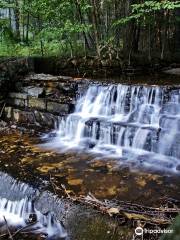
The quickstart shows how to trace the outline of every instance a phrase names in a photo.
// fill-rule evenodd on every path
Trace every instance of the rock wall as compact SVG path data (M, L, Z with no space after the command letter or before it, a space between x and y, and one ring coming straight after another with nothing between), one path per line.
M56 76L41 74L31 74L16 81L13 91L10 91L7 98L6 103L7 104L4 111L4 120L23 126L46 128L56 128L58 125L60 119L64 116L70 113L74 110L74 104L76 100L77 96L80 93L82 86L87 83L81 79L75 79L70 77L60 76Z

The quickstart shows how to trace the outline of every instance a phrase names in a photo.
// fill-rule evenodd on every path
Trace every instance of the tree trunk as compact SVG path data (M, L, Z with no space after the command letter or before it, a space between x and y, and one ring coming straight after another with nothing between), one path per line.
M77 0L75 0L75 3L78 13L81 24L85 24L85 22L81 11L81 7L79 1ZM85 31L83 31L84 42L85 54L86 56L86 48L89 49L90 49L90 48L87 36L86 35Z
M16 7L14 11L15 17L15 35L17 40L20 41L20 37L21 39L20 34L20 17L19 4L18 0L15 0L15 5Z
M29 31L30 17L29 13L28 11L27 17L26 30L26 41L28 44L29 40Z
M175 33L175 51L177 55L177 57L179 57L180 59L180 22L176 20ZM180 18L180 8L178 8L175 12L175 17Z
M100 53L99 38L98 30L97 21L97 9L95 0L91 0L92 8L92 19L94 34L95 37L96 51L98 58L100 58Z

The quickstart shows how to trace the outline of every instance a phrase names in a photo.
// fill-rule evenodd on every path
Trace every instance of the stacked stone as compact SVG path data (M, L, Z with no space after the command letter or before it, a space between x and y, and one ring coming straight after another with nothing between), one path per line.
M7 105L5 109L4 116L6 120L15 122L19 124L23 124L26 126L33 126L42 127L53 128L57 127L60 119L73 111L76 98L78 94L78 85L82 85L81 79L74 79L70 77L60 76L56 76L41 74L31 74L17 81L15 87L15 91L9 93L7 100Z

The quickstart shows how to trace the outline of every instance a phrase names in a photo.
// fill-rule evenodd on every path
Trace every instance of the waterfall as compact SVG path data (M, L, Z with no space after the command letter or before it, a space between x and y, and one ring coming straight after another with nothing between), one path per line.
M90 152L96 152L108 155L119 159L120 164L133 162L133 165L137 167L148 167L153 169L168 170L177 172L176 168L180 163L180 129L180 90L161 86L137 86L117 84L105 85L95 84L91 84L83 96L81 96L77 102L75 111L62 120L56 137L51 141L50 145L64 150L77 149Z
M33 202L26 200L28 199L23 199L19 201L9 201L6 199L1 199L0 197L0 224L2 225L6 219L7 223L10 228L14 227L19 228L26 227L26 232L32 232L38 234L45 234L50 238L53 236L57 236L62 238L66 238L66 234L60 223L54 220L53 215L49 213L46 216L37 211L33 204ZM33 224L29 224L32 222L29 222L32 217L36 218L34 222L36 222Z
M37 209L38 202L45 205L47 203L43 203L46 199L38 197L40 193L37 189L35 189L24 183L19 182L8 175L0 172L0 234L6 233L6 223L10 230L17 231L21 229L21 233L26 232L39 235L45 235L47 239L66 239L67 234L60 222L56 218L53 213L46 208L46 214L41 213L39 209Z

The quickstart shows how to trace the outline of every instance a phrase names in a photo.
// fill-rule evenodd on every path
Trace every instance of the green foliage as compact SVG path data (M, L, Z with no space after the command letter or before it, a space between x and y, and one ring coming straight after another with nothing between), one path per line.
M156 11L165 10L174 10L175 8L179 8L180 6L180 1L173 1L165 0L163 1L145 1L144 3L138 4L133 4L132 7L132 13L137 13L137 12L141 13L145 14L143 13L148 13Z
M8 10L10 15L3 18L0 15L0 41L4 47L0 47L0 55L9 54L26 55L56 55L58 54L72 56L80 54L87 55L90 51L91 55L95 54L99 57L106 55L113 56L119 59L119 53L129 41L128 52L133 47L132 40L126 41L129 35L124 33L129 26L136 25L142 36L142 31L148 32L150 27L157 25L156 32L163 28L167 24L168 26L173 25L172 29L175 29L175 21L179 21L177 17L173 19L170 17L166 20L163 14L166 11L173 13L174 10L180 7L180 1L156 0L144 0L140 1L136 0L132 1L128 0L104 0L102 1L88 0L15 0L0 0L0 10ZM158 38L157 46L161 42L159 36L161 33L156 34ZM168 31L169 38L175 35L173 31L171 35ZM149 45L150 38L145 37L147 40ZM135 34L138 42L138 33ZM124 27L127 22L129 25ZM159 29L159 23L161 26Z
M70 54L74 50L70 49L72 45L75 50L83 47L83 42L79 43L78 39L80 34L89 32L91 29L91 24L85 23L77 16L77 7L74 0L60 0L62 1L54 0L28 0L23 1L17 0L12 0L13 4L8 4L8 1L0 0L0 8L3 9L12 8L18 14L21 38L19 43L15 44L11 42L12 43L7 42L7 47L5 52L1 50L1 54L3 54L11 49L10 46L11 44L15 50L13 53L19 55L30 54L34 55L35 54L45 54L55 54L60 53L62 49ZM13 34L15 36L17 29L13 29L10 25L9 19L0 19L0 26L2 38L6 42L8 35L7 33L9 32L9 40L13 40ZM79 7L82 15L86 14L90 11L91 6L88 1L84 0L78 0ZM27 21L29 21L28 29L28 33L26 33L27 27ZM26 47L23 43L27 43ZM28 34L28 36L24 35Z
M133 20L138 21L145 18L145 17L152 16L151 14L154 13L167 10L174 10L178 8L180 8L180 1L171 1L167 0L161 1L147 1L147 0L143 2L145 3L136 4L132 4L131 7L132 8L130 16L128 16L124 18L118 19L120 20L115 21L114 26L125 24Z
M8 1L0 0L0 7L1 9L8 8L14 8L15 7L14 4L10 3L6 2Z

